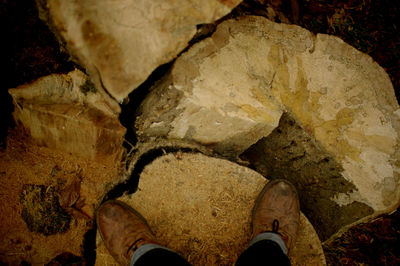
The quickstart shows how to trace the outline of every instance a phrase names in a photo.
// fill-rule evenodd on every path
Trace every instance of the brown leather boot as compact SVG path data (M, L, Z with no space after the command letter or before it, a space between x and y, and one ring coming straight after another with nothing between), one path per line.
M252 236L253 238L257 235L264 232L275 232L282 238L289 252L295 242L296 237L299 225L300 213L300 209L298 197L295 187L290 183L287 180L278 180L270 181L260 193L253 210L252 225L253 232Z
M137 248L145 244L154 243L156 244L155 237L151 231L146 221L139 213L129 206L122 202L114 200L106 202L99 207L96 217L97 224L101 237L110 253L119 264L124 265L129 265L131 256Z

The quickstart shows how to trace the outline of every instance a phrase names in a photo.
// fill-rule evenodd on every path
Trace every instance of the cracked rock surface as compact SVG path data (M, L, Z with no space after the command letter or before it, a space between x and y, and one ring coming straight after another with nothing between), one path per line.
M297 26L274 23L262 17L251 16L222 22L212 36L194 45L176 61L170 73L154 86L151 93L142 104L139 116L135 124L139 138L144 141L154 137L191 140L211 147L225 156L235 158L254 144L252 156L243 156L265 175L274 174L272 178L287 177L297 184L300 190L318 191L318 197L305 198L303 208L313 210L308 213L322 239L326 239L345 226L370 215L392 210L397 206L400 198L399 181L399 120L400 112L390 80L384 70L369 57L335 37L322 34L315 35ZM307 158L297 165L293 160L280 170L272 171L272 165L293 157L293 152ZM269 142L264 138L277 138L275 129L284 132L277 143ZM314 162L327 162L325 166L310 166ZM296 177L296 168L303 171ZM291 118L292 123L286 123L287 116ZM303 145L306 138L311 145ZM301 134L290 134L297 129ZM276 158L267 162L265 158ZM294 143L299 143L300 147L296 148Z
M196 32L196 24L211 23L227 14L242 1L238 0L208 0L204 1L186 0L182 1L170 0L158 0L112 1L108 0L90 1L37 0L46 11L42 13L65 42L68 49L75 57L83 67L85 67L94 80L97 88L105 89L113 98L120 102L149 76L155 68L172 60L184 49Z

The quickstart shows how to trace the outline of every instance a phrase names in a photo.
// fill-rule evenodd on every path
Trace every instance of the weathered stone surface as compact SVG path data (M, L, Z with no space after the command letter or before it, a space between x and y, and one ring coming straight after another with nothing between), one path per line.
M65 41L68 49L88 71L93 78L97 88L104 87L116 100L121 101L147 78L155 68L170 61L186 47L188 42L196 34L196 25L204 23L211 23L225 15L242 0L216 0L198 1L192 0L176 1L155 0L115 1L107 0L95 1L83 0L77 1L47 0L46 4L51 22Z
M177 61L172 70L171 74L159 82L142 104L139 116L135 125L139 136L143 139L156 136L167 136L172 139L180 139L193 140L204 145L211 146L220 153L228 155L238 155L261 138L270 134L273 129L277 127L280 118L284 110L282 105L268 90L270 84L266 81L266 77L272 78L274 68L257 71L249 72L250 64L254 59L250 58L246 49L237 49L233 53L228 42L234 47L240 46L243 40L230 39L226 26L223 30L219 29L212 37L193 46L188 53L183 54ZM263 48L259 46L261 54ZM265 53L269 46L265 46Z
M118 115L113 112L114 108L110 106L110 101L105 99L101 93L97 93L95 88L86 75L77 69L67 74L55 74L44 77L32 83L9 90L14 102L15 109L13 115L16 122L23 125L38 144L57 149L63 150L81 156L94 159L98 156L114 156L116 160L120 159L123 152L122 144L126 130L119 122Z
M340 193L345 194L350 194L358 189L354 185L342 176L343 168L331 153L327 152L320 143L307 134L302 126L292 117L286 112L282 117L279 126L267 137L263 138L241 155L242 159L250 161L257 171L272 179L277 178L284 178L289 180L301 191L300 198L302 209L308 216L311 222L315 227L322 239L326 239L344 226L364 217L373 214L374 210L363 202L355 201L349 204L340 206L332 199Z
M192 265L233 265L239 255L248 245L251 235L251 214L256 198L266 183L266 179L255 171L223 159L213 158L197 153L189 153L177 152L164 155L159 157L146 166L140 174L139 189L133 195L124 195L119 198L140 212L147 220L160 243L178 252L188 259ZM290 254L292 265L325 265L325 260L320 241L312 226L305 217L301 215L300 227L296 245ZM115 262L105 247L98 233L97 238L96 265L111 265Z
M222 23L211 37L195 45L177 60L170 74L157 84L142 106L142 113L135 125L142 140L154 136L163 136L169 138L181 138L212 146L221 153L228 156L235 156L264 136L270 135L252 147L253 152L243 157L256 165L257 169L272 178L283 177L291 179L301 191L303 208L324 240L344 226L357 221L366 216L392 210L399 205L400 193L400 151L399 146L400 112L390 80L384 70L369 57L335 37L322 34L315 35L297 26L274 23L260 17L244 17L237 20L229 20ZM281 126L276 128L280 119ZM280 117L285 111L287 115Z

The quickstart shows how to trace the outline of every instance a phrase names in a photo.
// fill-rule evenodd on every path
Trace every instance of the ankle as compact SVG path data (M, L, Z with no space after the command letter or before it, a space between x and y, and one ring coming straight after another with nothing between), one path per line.
M155 241L150 240L141 238L132 243L132 244L128 249L126 253L128 258L130 258L134 252L142 246L149 244L157 244L157 245L159 244Z
M267 240L272 241L278 245L287 256L288 252L287 244L279 233L268 231L270 232L264 232L257 235L253 238L249 245L250 246L260 241Z

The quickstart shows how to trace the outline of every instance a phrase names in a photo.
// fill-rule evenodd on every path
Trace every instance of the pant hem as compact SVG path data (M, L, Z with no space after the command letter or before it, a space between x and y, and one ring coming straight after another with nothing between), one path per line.
M263 232L265 233L261 233L254 237L254 238L250 243L248 247L248 248L258 242L264 240L269 240L273 241L278 244L280 248L281 248L285 255L287 255L287 248L284 242L281 237L277 234L272 232Z
M130 266L133 266L139 259L142 256L146 253L154 249L162 249L174 252L173 251L165 247L161 246L157 244L146 244L141 246L136 250L135 250L131 257L130 264Z

